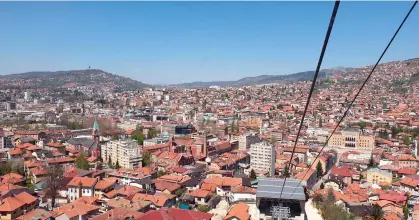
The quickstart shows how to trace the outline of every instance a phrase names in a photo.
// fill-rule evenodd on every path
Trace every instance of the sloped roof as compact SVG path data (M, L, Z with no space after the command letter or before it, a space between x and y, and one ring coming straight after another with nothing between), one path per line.
M139 219L143 214L143 213L135 211L131 209L127 208L114 208L100 215L94 217L89 220L116 220L125 219L128 217L134 217L132 218L136 220Z
M306 199L306 197L303 186L299 184L300 180L287 178L285 182L284 188L282 188L285 179L277 178L262 178L264 179L259 179L256 196L260 198L279 198L282 190L282 199L298 200L302 201Z
M225 217L224 220L234 219L236 218L240 220L249 220L250 218L250 214L248 213L249 207L248 205L243 202L241 202L233 206Z
M156 211L154 210L149 211L142 216L141 215L140 220L147 220L151 219L156 220L197 220L195 219L204 220L210 220L214 214L210 214L202 212L189 210L183 210L175 208L162 208Z
M66 142L72 145L79 145L93 149L96 149L97 147L97 142L90 138L81 137L79 138L71 138Z
M2 200L2 202L0 206L0 211L3 212L9 212L14 211L22 206L30 204L36 201L36 197L35 197L31 195L26 192L22 192L16 195L13 195Z

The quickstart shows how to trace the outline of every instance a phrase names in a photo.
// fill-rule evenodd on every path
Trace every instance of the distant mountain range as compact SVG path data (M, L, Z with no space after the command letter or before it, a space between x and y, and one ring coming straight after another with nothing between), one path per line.
M79 86L83 86L102 87L125 90L134 90L150 86L141 82L125 77L109 73L99 69L87 69L85 70L80 70L58 71L53 72L43 71L29 72L16 74L0 75L0 80L5 87L32 88L52 87L59 88L69 88Z
M20 89L33 88L43 88L47 87L56 88L71 88L83 86L89 86L97 88L102 88L122 90L133 90L148 87L166 87L157 85L153 86L125 77L109 73L99 69L88 69L84 70L54 71L56 72L41 71L4 75L0 75L0 82L3 88L16 88ZM193 88L203 88L213 86L222 86L220 87L232 86L236 87L243 86L287 82L310 81L313 79L314 71L306 71L287 75L263 75L252 77L247 77L233 81L223 81L195 82L169 85L170 87ZM356 74L364 72L368 67L353 68L341 67L337 67L319 71L319 79L338 74ZM394 68L401 64L419 69L419 58L380 64L379 67L383 65L387 65ZM409 75L407 80L413 82L419 82L419 71L417 74ZM404 69L398 70L397 67L394 71L402 73Z
M178 84L170 85L174 87L189 88L203 88L213 86L219 86L223 87L230 86L240 86L257 85L274 83L287 82L312 81L314 76L315 71L307 71L303 72L300 72L287 75L263 75L252 77L247 77L234 81L215 81L203 82L201 81L188 83ZM363 71L366 67L357 68L339 67L333 68L320 70L318 78L320 79L325 78L332 75L339 74L357 74ZM417 66L419 63L419 58L413 58L415 59L385 63L378 65L381 66L387 64L392 65L400 62L412 64ZM418 80L419 76L418 73L411 80Z
M305 81L312 80L315 72L313 71L305 71L307 72L302 72L286 75L263 75L252 77L247 77L234 81L224 81L196 82L171 85L175 87L190 88L201 88L213 86L243 86L254 85L274 83L285 82L290 82ZM330 72L328 71L320 71L318 78L324 78Z

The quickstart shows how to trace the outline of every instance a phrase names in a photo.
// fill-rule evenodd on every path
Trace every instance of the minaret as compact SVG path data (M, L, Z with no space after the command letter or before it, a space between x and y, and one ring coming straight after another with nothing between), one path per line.
M96 151L98 155L94 155L97 156L99 156L101 154L100 141L99 126L97 120L95 119L92 132L92 137L95 142L96 142L97 146L97 151Z

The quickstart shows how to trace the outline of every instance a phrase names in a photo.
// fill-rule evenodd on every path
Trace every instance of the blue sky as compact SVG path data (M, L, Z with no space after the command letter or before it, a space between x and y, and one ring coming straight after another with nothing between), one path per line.
M148 83L162 83L167 84L198 81L231 80L264 74L286 74L315 69L334 2L40 2L0 2L0 74L4 74L43 70L53 71L58 70L84 69L89 66ZM341 66L355 67L373 64L376 60L413 2L341 2L339 10L322 68ZM400 60L419 57L419 9L415 9L385 57L383 61Z

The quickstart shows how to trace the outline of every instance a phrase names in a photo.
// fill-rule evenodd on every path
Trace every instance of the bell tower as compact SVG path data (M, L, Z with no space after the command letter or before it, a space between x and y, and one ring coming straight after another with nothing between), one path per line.
M92 133L92 139L96 142L97 146L96 153L98 155L93 155L97 157L98 156L101 154L100 142L100 138L99 127L97 120L95 119L93 126Z

